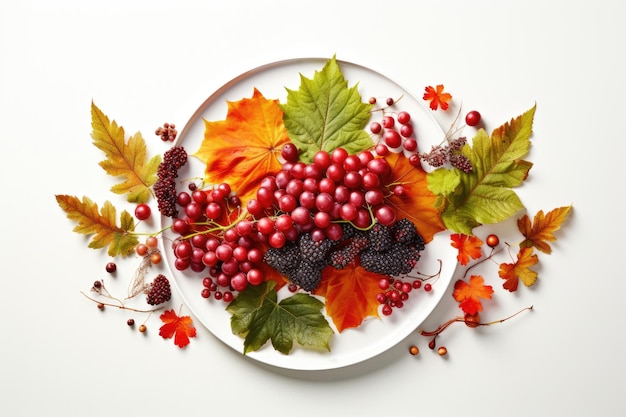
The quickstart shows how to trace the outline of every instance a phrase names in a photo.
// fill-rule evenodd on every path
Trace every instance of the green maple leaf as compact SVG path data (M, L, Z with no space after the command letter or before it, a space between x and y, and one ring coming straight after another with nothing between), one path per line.
M358 88L358 84L350 88L339 67L334 56L325 65L321 71L316 71L313 78L309 79L300 74L301 85L298 91L288 89L287 103L280 106L284 113L283 120L291 140L301 152L300 160L304 162L311 162L316 152L322 150L330 152L336 148L343 147L350 153L356 153L372 146L373 142L364 128L370 118L372 105L362 102Z
M87 197L79 198L66 195L56 195L57 204L65 211L68 218L77 223L73 231L80 234L93 235L88 247L98 249L108 246L108 255L113 256L121 255L126 256L131 254L138 243L137 237L131 233L134 229L134 218L125 210L121 212L120 219L120 226L117 225L117 218L116 209L109 201L105 201L100 210L97 204Z
M91 111L92 117L92 132L93 144L105 153L107 159L100 162L100 166L110 175L123 177L124 181L113 186L110 191L119 194L127 194L128 202L144 203L149 200L151 193L150 187L157 181L156 173L161 159L161 155L156 155L146 161L146 144L140 133L133 135L126 141L123 127L117 125L116 121L111 121L92 101Z
M277 302L276 282L269 281L257 286L249 286L236 297L226 309L232 314L231 321L231 328L234 333L244 338L244 354L260 349L270 338L274 349L284 354L289 354L293 348L294 341L303 347L330 350L329 340L333 332L321 311L323 304L320 300L307 294L299 293Z
M472 229L482 224L493 224L507 219L524 207L518 196L511 188L521 185L528 175L533 163L521 159L528 153L534 115L536 106L494 130L490 136L481 128L472 141L472 146L466 144L461 151L472 162L473 170L467 174L455 169L451 171L444 168L440 168L428 174L428 185L432 192L440 196L443 208L442 219L448 229L459 233L472 234Z

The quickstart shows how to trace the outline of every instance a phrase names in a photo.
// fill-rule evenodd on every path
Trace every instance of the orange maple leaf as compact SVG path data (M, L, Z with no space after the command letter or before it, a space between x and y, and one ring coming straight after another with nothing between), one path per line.
M441 219L440 211L436 206L438 197L430 191L427 184L426 173L420 166L414 166L410 164L408 158L396 153L391 153L385 156L391 168L391 178L389 182L390 186L401 185L405 191L404 195L397 195L391 192L386 200L395 210L399 219L407 218L414 224L426 243L430 242L435 234L446 229Z
M493 292L494 292L492 286L484 285L484 278L479 275L471 275L468 283L462 280L457 280L454 286L453 298L459 303L459 306L467 315L474 316L483 309L480 298L487 299L491 299Z
M512 292L517 291L519 280L521 280L527 287L533 285L537 279L537 273L529 268L538 263L538 259L537 255L533 254L533 247L522 247L518 253L517 258L517 262L513 263L504 263L499 266L499 276L506 281L502 286L509 291Z
M325 297L325 306L327 314L331 317L338 331L341 332L346 329L358 327L367 316L379 317L378 311L379 303L376 299L376 295L381 292L378 285L381 275L369 272L359 265L351 264L340 270L328 267L322 271L322 279L314 294Z
M190 343L190 337L196 337L196 330L194 326L191 317L187 316L178 316L173 309L166 311L160 315L160 319L164 323L159 330L159 335L166 339L174 337L174 342L178 347L182 348L186 346Z
M536 213L533 224L531 222L529 216L525 215L518 219L518 229L526 239L520 243L520 247L535 247L539 250L547 254L551 254L551 246L545 242L557 240L553 233L558 230L570 211L571 206L565 206L553 210L544 215L542 210Z
M278 158L283 145L289 141L288 133L283 123L283 113L279 106L278 100L268 100L255 88L252 98L228 103L227 118L222 121L205 121L204 141L194 155L206 164L204 180L210 184L228 183L242 201L243 206L254 197L262 179L270 173L278 172L282 165Z
M458 250L457 259L461 265L465 266L469 263L470 259L479 259L482 255L482 248L483 242L478 237L471 235L459 234L455 233L450 236L452 241L451 245Z
M452 98L451 94L443 92L444 86L440 84L435 87L429 86L425 87L425 92L423 98L425 100L430 101L430 108L433 110L437 110L439 106L443 110L447 110L449 106L449 102Z

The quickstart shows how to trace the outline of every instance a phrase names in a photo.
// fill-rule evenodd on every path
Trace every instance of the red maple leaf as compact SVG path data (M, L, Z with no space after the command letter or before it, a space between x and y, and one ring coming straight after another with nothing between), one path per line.
M482 255L482 248L483 242L477 237L473 235L457 234L456 233L451 235L452 244L451 245L458 250L457 259L461 265L465 266L469 263L470 259L479 259Z
M325 305L327 313L332 319L339 332L349 328L358 327L367 316L379 317L378 309L380 305L376 297L381 291L378 285L382 275L369 272L359 265L351 264L340 270L330 267L325 268L322 273L322 280L314 294L325 297Z
M423 98L425 100L430 101L430 108L433 110L437 110L439 106L443 110L447 110L449 106L448 102L453 98L449 93L444 93L444 86L440 84L435 87L429 86L425 87L425 92Z
M164 324L159 328L159 333L164 339L168 339L174 337L174 343L181 348L187 346L190 342L190 337L196 337L196 330L194 326L191 317L187 316L178 316L174 310L167 310L159 317Z
M494 291L493 290L492 286L484 285L484 278L479 275L471 275L468 283L462 280L459 280L455 283L454 288L453 296L456 301L459 302L459 306L467 315L474 316L483 309L480 298L486 299L490 299Z

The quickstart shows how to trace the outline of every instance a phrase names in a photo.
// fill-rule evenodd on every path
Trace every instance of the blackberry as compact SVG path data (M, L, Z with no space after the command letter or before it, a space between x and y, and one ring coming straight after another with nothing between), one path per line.
M289 243L280 248L276 248L270 247L266 252L264 256L264 262L273 268L281 274L288 277L293 274L300 264L300 248L295 244Z
M380 252L369 250L363 251L360 256L361 263L362 267L370 272L394 276L406 274L410 272L416 265L420 257L419 252L415 246L394 243L388 251Z
M410 244L418 235L417 230L412 222L405 218L396 222L392 227L391 231L392 239L396 242Z
M298 240L298 244L302 260L310 262L317 262L325 260L331 248L334 244L330 239L325 239L315 242L309 233L302 233Z
M169 281L164 275L160 274L155 277L155 278L145 291L147 295L147 303L151 305L158 305L166 302L171 299L171 289Z
M331 252L329 256L329 265L330 265L337 269L341 269L348 265L363 251L369 242L369 238L362 234L353 238L344 246L337 250Z
M315 290L318 286L322 277L321 272L324 266L319 262L302 261L294 273L289 276L289 278L292 283L297 285L304 290L309 292Z
M370 250L379 251L385 251L389 249L393 243L391 235L390 228L379 223L375 223L369 231L368 237L369 237Z

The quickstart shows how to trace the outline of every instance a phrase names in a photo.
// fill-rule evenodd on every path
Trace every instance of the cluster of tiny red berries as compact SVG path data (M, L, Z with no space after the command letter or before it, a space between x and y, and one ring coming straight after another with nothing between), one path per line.
M422 279L414 279L411 283L402 279L389 276L380 279L378 285L381 292L377 294L377 300L382 307L381 311L383 315L388 316L392 314L394 308L402 308L405 302L409 299L409 295L412 291L423 287L424 291L428 292L432 291L432 286L430 283L426 283L422 286Z

